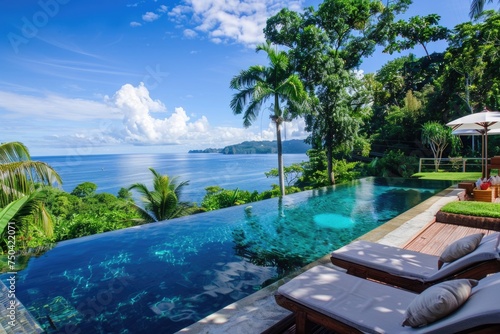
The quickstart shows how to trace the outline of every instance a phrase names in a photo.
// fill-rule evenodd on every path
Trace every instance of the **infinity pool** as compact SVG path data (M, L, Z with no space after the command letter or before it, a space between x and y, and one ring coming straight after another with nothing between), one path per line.
M49 333L173 333L230 304L260 289L277 278L318 259L400 214L450 185L444 182L395 179L366 178L352 183L289 195L281 199L272 199L217 211L61 242L41 256L30 260L27 267L17 274L16 296ZM9 275L3 275L1 280L6 281Z

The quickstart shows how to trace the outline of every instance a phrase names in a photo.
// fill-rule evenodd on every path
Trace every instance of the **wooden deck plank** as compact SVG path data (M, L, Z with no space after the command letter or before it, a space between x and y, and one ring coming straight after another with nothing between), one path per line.
M438 222L434 222L427 226L414 238L407 243L404 248L416 251L433 255L440 255L445 248L454 241L471 234L480 233L485 233L487 235L496 232L493 230L489 230L456 225L447 224Z

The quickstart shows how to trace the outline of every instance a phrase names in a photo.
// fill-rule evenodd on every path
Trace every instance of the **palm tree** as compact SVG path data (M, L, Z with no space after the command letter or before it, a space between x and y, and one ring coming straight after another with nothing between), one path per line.
M275 50L270 43L257 45L256 51L266 51L270 63L269 67L258 65L251 66L249 69L241 71L239 75L233 77L230 83L230 88L238 91L232 98L230 105L235 115L243 114L244 126L249 127L256 118L263 104L269 100L272 100L273 111L270 117L276 126L276 130L278 159L279 183L281 196L285 195L281 132L281 127L287 116L285 110L280 107L280 102L287 102L290 104L303 102L306 98L306 93L302 83L297 75L292 73L292 69L286 52Z
M149 168L153 175L153 190L149 190L146 185L139 183L134 184L129 187L128 190L132 190L134 189L142 195L142 200L145 206L143 211L151 218L155 221L160 221L178 217L185 215L188 208L188 204L183 202L179 202L182 188L190 183L188 181L178 182L176 177L171 178L167 175L162 175L152 168Z
M2 233L9 222L14 222L19 224L16 229L19 231L22 226L27 227L31 221L35 226L41 226L46 236L52 236L53 232L53 227L51 215L47 211L43 203L43 192L41 186L51 186L55 184L62 184L61 178L54 169L44 162L36 161L31 160L28 148L19 142L0 143L0 233Z
M470 9L469 17L472 19L478 16L483 12L484 6L486 3L486 0L472 0L471 4ZM489 3L493 3L493 0L488 0L487 2Z

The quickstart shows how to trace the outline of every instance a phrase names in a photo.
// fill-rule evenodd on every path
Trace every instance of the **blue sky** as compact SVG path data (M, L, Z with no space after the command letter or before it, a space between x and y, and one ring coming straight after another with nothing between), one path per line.
M308 6L316 7L321 1L303 0L183 0L179 1L127 0L100 1L54 0L2 1L0 36L0 52L2 60L0 75L0 142L20 141L27 145L33 156L152 152L186 152L190 149L218 148L248 140L275 140L274 126L270 124L267 110L262 110L258 121L248 129L243 128L241 116L234 116L229 105L233 92L229 88L230 78L252 65L267 64L266 55L255 52L255 45L264 41L262 31L267 18L284 7L297 11ZM405 16L440 14L442 25L452 28L457 24L468 20L469 0L416 0ZM361 68L364 72L374 72L393 57L379 52L365 60ZM306 138L303 121L299 120L285 125L286 139ZM430 46L430 51L443 51L446 44L436 43ZM413 53L422 56L422 50L416 48Z

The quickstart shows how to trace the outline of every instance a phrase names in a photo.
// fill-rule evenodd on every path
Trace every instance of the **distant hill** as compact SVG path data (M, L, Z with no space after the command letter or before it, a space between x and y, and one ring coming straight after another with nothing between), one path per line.
M202 150L190 150L189 153L211 153L234 154L277 154L277 141L246 141L238 144L227 146L221 149L215 149L211 148ZM290 140L282 142L284 154L302 154L308 150L312 148L302 140Z

